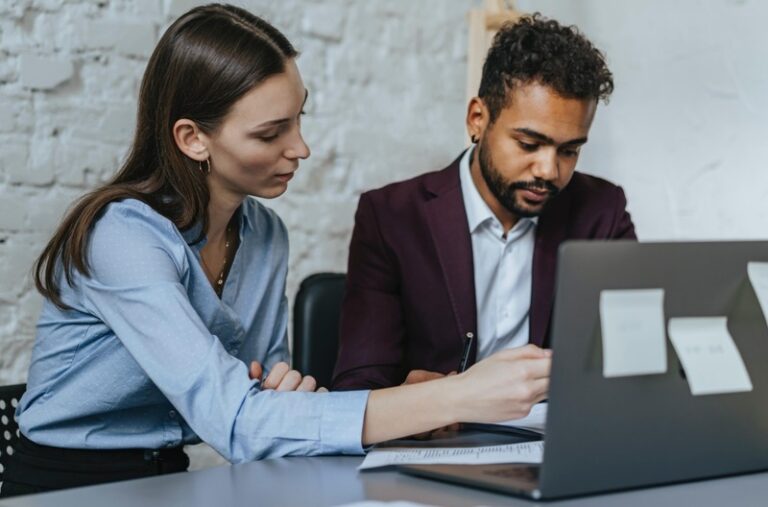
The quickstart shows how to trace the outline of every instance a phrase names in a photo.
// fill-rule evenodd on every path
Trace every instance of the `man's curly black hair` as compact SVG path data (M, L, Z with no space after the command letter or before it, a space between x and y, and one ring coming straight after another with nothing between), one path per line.
M557 21L544 18L539 12L512 22L505 23L495 36L483 67L482 78L478 94L490 111L490 123L494 122L508 102L510 92L515 86L535 82L548 86L560 95L567 98L607 100L613 90L613 77L607 66L604 55L574 26L562 26Z

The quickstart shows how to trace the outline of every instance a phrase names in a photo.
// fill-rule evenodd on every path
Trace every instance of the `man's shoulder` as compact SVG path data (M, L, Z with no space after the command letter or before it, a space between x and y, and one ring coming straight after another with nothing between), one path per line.
M420 174L411 178L390 183L381 187L364 192L361 196L361 200L369 200L379 204L386 204L391 207L399 207L405 205L412 205L427 199L442 192L460 187L458 158L446 167Z
M368 199L389 201L394 198L403 197L412 198L423 193L424 183L432 175L441 171L431 171L431 172L420 174L411 178L390 183L380 187L363 192L361 196Z
M546 222L562 222L567 223L573 237L588 237L592 238L615 237L616 221L627 214L626 208L627 204L626 198L621 187L605 179L599 177L577 172L573 176L566 189L562 191L561 195L555 198L542 217Z
M573 174L572 178L567 187L568 191L573 194L580 195L582 194L594 196L597 194L614 194L621 189L619 186L601 177L591 175L577 171Z
M617 206L623 207L626 206L626 199L623 191L621 187L603 178L579 172L575 172L571 180L566 188L562 193L568 197L564 201L568 202L572 212L579 210L586 212L590 210L597 212L614 210Z

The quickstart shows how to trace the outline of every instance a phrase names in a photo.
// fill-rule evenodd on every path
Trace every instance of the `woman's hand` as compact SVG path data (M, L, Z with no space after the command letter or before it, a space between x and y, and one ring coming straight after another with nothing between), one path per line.
M411 382L420 379L425 381L371 391L368 398L363 429L363 444L367 445L415 434L461 422L493 423L527 416L532 406L547 397L552 352L532 345L527 345L520 348L501 351L474 365L464 373L441 377L422 372L412 375Z
M528 415L533 405L547 398L551 365L551 351L530 344L519 348L503 350L475 364L465 372L453 378L445 379L455 380L457 419L463 422L496 422L520 418Z
M261 381L262 389L272 389L278 391L290 391L313 392L317 390L319 392L327 392L327 389L323 388L317 389L317 384L315 379L311 376L302 376L300 372L291 369L287 363L283 362L276 363L265 379L261 379L263 373L263 369L260 363L256 361L252 361L250 366L249 375L251 379L257 379Z

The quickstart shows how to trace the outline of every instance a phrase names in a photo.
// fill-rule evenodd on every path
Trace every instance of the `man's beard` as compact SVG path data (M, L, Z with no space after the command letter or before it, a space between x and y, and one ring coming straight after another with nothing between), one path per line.
M484 138L477 148L479 165L483 178L494 197L511 213L518 217L534 217L540 215L546 205L558 194L559 190L553 183L537 179L533 181L517 181L511 182L505 181L501 174L493 165L490 159L490 154ZM549 198L537 209L532 209L524 204L517 196L516 190L527 190L545 191L549 192Z

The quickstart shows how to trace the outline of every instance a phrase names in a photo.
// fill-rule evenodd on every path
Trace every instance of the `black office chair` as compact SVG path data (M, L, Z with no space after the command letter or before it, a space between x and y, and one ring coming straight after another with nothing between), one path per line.
M15 411L19 401L26 388L26 384L15 384L17 385L0 386L0 487L2 484L6 465L8 458L13 452L19 440L19 431L17 422L15 418Z
M311 375L317 380L318 386L326 387L330 385L337 356L340 314L346 275L337 273L318 273L310 276L303 280L296 296L294 307L294 334L292 360L293 368L305 375Z

